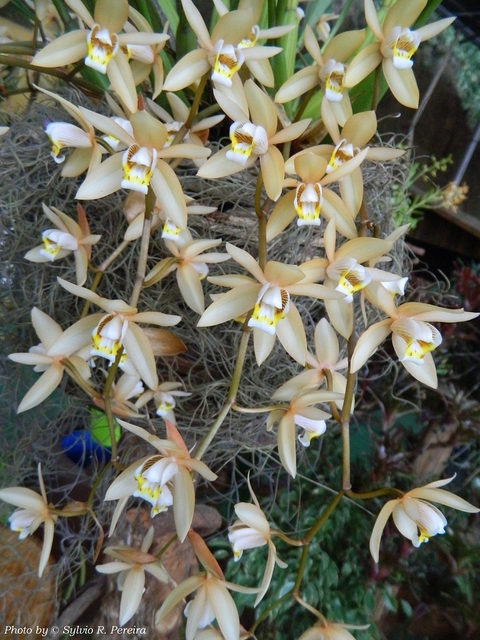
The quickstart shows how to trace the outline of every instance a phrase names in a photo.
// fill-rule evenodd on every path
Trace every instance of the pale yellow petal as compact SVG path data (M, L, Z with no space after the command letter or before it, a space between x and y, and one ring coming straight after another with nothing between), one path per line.
M159 385L156 367L155 359L153 355L151 343L140 327L133 322L129 322L127 331L124 337L123 342L128 357L147 385L153 390Z
M302 95L320 84L318 73L319 72L318 67L313 66L309 66L296 73L282 85L275 96L275 102L282 103L288 102Z
M388 10L383 26L383 30L386 36L395 26L399 26L402 28L406 28L412 26L419 16L427 4L427 0L399 0Z
M278 148L270 144L268 151L260 157L260 161L264 185L267 194L270 199L274 201L278 200L281 194L284 176L284 160L282 155Z
M348 67L344 79L344 86L349 88L357 85L375 69L382 62L382 56L380 52L380 43L373 43L368 45L357 54Z
M141 601L145 583L145 574L142 567L133 565L128 572L124 582L121 600L119 618L119 625L123 626L130 620L137 610Z
M379 563L379 553L381 537L386 524L394 509L401 500L390 500L382 508L376 520L371 536L369 545L372 556L375 562Z
M305 365L306 349L306 340L305 331L302 319L295 305L291 303L290 308L284 319L278 323L276 332L279 339L288 354L301 365Z
M54 40L36 54L32 60L32 65L43 67L58 67L74 63L84 58L87 54L87 36L88 32L85 30L76 30L65 34Z
M80 200L90 200L104 197L120 189L121 182L123 177L122 160L122 154L116 154L108 158L97 167L94 172L88 175L76 194L76 198Z
M419 92L414 73L412 69L397 70L393 64L393 59L384 59L382 68L389 87L396 99L405 106L414 109L418 108L419 98Z
M181 185L174 171L168 164L161 160L159 160L151 179L151 185L160 203L163 210L168 212L169 218L181 229L186 229L187 213L185 199Z
M192 522L195 505L195 495L192 478L186 467L179 466L178 471L173 478L174 518L176 531L179 539L182 543L187 535Z
M36 406L42 402L57 388L61 381L63 376L64 367L60 365L53 365L48 368L29 390L22 400L17 410L18 413L28 410Z
M369 327L360 337L358 341L351 360L351 371L354 372L358 371L366 362L391 331L391 319L386 319Z
M192 84L208 72L211 66L207 58L207 51L201 49L197 49L185 55L171 70L165 79L163 86L163 91L178 91Z

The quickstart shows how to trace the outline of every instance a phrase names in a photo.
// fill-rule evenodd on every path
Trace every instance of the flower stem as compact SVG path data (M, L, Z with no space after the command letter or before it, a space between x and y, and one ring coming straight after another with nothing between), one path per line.
M306 545L305 550L306 550L308 545L333 512L345 494L345 490L343 489L338 492L322 514L319 517L306 534L303 539L304 544Z
M145 277L151 233L152 221L152 211L153 209L151 199L152 190L149 186L149 190L145 198L145 214L140 248L140 252L137 265L137 269L134 286L129 303L131 306L136 307ZM153 196L153 204L155 201L155 196Z
M260 171L257 178L254 201L254 206L258 221L258 253L259 265L262 270L264 270L267 260L267 253L266 230L267 218L266 213L261 203L261 198L263 183L263 179L262 172Z
M244 364L251 330L248 326L248 316L244 323L235 365L226 400L216 419L210 428L208 432L200 444L194 457L200 460L208 448L225 419L234 404L239 385Z
M363 500L370 499L381 496L391 494L395 495L397 497L401 497L405 494L399 490L394 488L387 487L385 488L379 489L368 492L361 493L357 493L350 490L345 492L346 496L352 499L359 500Z

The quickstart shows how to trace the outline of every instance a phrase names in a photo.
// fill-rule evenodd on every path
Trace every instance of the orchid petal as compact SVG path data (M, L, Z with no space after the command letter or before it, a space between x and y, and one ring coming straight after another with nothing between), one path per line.
M379 563L379 556L380 542L383 531L388 520L395 508L400 503L400 499L395 499L387 502L382 508L376 520L370 539L369 547L372 556L375 562Z

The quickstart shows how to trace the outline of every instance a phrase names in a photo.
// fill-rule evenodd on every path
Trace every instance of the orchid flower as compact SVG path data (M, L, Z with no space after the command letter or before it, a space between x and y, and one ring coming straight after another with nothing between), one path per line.
M243 39L248 39L254 26L254 15L250 8L227 12L218 19L211 36L199 10L195 6L192 0L181 0L187 20L198 38L199 48L186 54L172 69L166 78L163 89L167 91L178 91L192 84L211 70L211 79L215 86L231 87L234 75L241 67L246 59L250 61L264 60L279 53L281 49L277 47L254 46L241 48L237 46ZM250 65L250 70L255 74L258 67L260 74L259 81L270 80L264 73L264 65L256 67Z
M51 506L48 502L41 470L42 465L38 464L38 477L40 489L40 494L30 489L22 487L12 487L0 489L0 499L19 508L9 518L11 530L19 533L21 540L34 533L40 525L44 523L44 537L42 550L39 563L38 575L41 577L47 565L53 543L54 531L54 525L59 517L51 512Z
M316 389L325 382L328 371L332 379L332 391L341 394L342 397L334 401L340 410L343 405L343 397L346 387L346 379L344 375L339 373L339 369L347 369L348 361L346 357L339 360L339 343L336 333L326 318L322 318L315 327L314 339L315 349L315 356L307 351L306 362L307 369L289 380L286 384L297 392L309 389ZM352 411L354 402L352 400Z
M243 89L234 85L235 95L233 101L221 91L214 91L216 100L225 113L234 121L230 127L230 139L233 143L222 149L203 164L197 174L203 178L218 178L230 175L253 165L259 157L265 189L270 200L278 200L282 190L283 179L285 174L285 164L282 155L275 145L294 140L304 132L310 122L309 119L296 122L277 132L277 113L274 104L267 94L251 80L247 80Z
M98 355L113 363L123 348L121 364L126 360L133 365L132 370L125 370L132 375L138 372L147 385L154 390L158 384L158 379L152 347L147 336L137 323L145 323L163 326L174 326L181 320L180 316L171 315L158 312L138 312L136 308L129 305L122 300L108 300L87 289L58 278L59 283L72 294L85 299L105 310L107 314L94 314L88 317L95 327L91 333L92 347L90 351L91 356Z
M281 193L285 170L284 158L276 145L296 139L304 132L311 120L307 119L292 124L277 132L277 113L274 104L267 94L250 79L244 84L245 96L240 92L235 93L235 102L220 91L215 91L215 96L220 106L233 121L230 130L231 144L219 151L202 165L197 175L204 178L217 178L231 175L252 166L259 157L265 189L269 198L276 201Z
M376 68L381 64L384 75L390 89L397 100L405 106L412 108L418 108L419 94L417 83L412 69L413 63L412 57L416 51L420 43L437 35L449 26L456 18L446 18L414 30L409 29L416 21L427 4L427 0L399 0L393 4L387 13L382 25L380 24L373 0L365 0L365 15L367 23L376 38L376 42L368 45L357 54L350 64L345 77L345 87L355 87Z
M288 25L273 27L266 29L261 29L258 25L261 18L263 8L264 0L257 0L253 2L250 0L240 0L238 6L239 10L250 9L253 13L253 17L254 25L249 33L237 42L236 48L242 51L245 59L244 63L248 68L251 73L258 81L262 85L268 87L273 87L275 82L274 76L267 55L272 56L281 51L281 48L273 47L266 48L258 46L258 42L262 40L275 39L282 37L294 29L294 25ZM228 13L228 9L222 0L213 0L218 13L222 16ZM254 58L250 49L255 47L253 52ZM260 55L265 55L264 59Z
M275 96L275 101L281 103L289 102L317 86L321 85L324 91L324 97L331 105L338 123L343 126L348 117L352 116L352 109L347 91L344 90L344 79L346 71L345 61L360 47L365 37L365 30L347 31L332 38L322 54L317 40L311 28L308 24L305 29L305 47L312 57L315 64L304 68L296 73L284 83Z
M90 377L90 367L84 359L75 354L87 344L95 321L91 317L82 319L64 331L52 318L34 306L31 313L32 324L40 340L40 344L30 348L29 353L13 353L8 356L11 360L24 364L34 365L34 371L43 373L23 398L17 410L18 413L31 409L45 400L61 383L67 360L74 367L85 380Z
M187 618L185 634L186 640L193 640L197 638L198 630L204 630L216 619L224 640L239 640L240 632L240 627L238 611L228 589L242 593L256 593L258 590L245 587L228 582L222 577L208 571L196 574L188 578L179 584L167 597L156 615L155 621L156 625L179 603L195 591L197 592L195 598L189 601L184 611Z
M351 239L357 237L357 231L354 221L354 212L350 210L344 201L332 190L327 187L334 182L338 181L342 182L352 172L356 170L368 153L364 150L334 171L327 174L327 160L309 151L299 153L288 160L285 166L287 173L296 173L300 178L287 178L284 182L284 187L294 187L278 201L269 218L267 225L267 241L271 240L284 230L296 216L298 226L320 226L321 217L330 220L335 219L336 228L344 236Z
M279 456L283 466L293 478L297 474L295 429L296 425L305 430L298 438L303 447L309 447L311 440L324 434L326 430L326 420L332 418L330 414L313 406L319 403L342 400L342 395L332 391L305 389L298 389L295 382L289 381L275 391L272 397L273 401L283 403L269 413L266 426L267 430L271 430L275 423L279 422L277 435Z
M91 247L100 240L101 235L91 235L85 212L81 205L77 204L78 224L64 213L54 207L50 208L42 204L44 213L51 222L56 225L57 229L48 229L42 233L43 244L27 252L24 257L33 262L48 262L63 258L73 252L75 259L77 284L81 286L86 282L88 265L91 255Z
M124 236L125 240L129 242L141 237L143 229L145 217L145 197L140 193L136 191L130 191L124 202L124 212L129 224ZM156 200L152 214L151 232L153 232L162 224L162 238L177 242L179 239L182 230L170 219L164 210L159 200ZM193 199L188 196L184 195L186 205L187 223L189 215L206 215L214 212L217 208L197 204Z
M235 512L238 518L229 528L229 532L228 537L233 549L235 561L240 559L244 550L268 545L268 556L263 579L254 606L257 606L263 598L270 584L276 563L281 568L286 568L287 564L278 558L275 545L272 540L272 533L268 521L260 507L257 497L253 491L249 482L250 493L254 504L242 502L235 505Z
M392 249L393 242L374 238L360 237L349 240L336 249L336 230L335 219L332 218L326 228L324 235L326 258L315 258L299 266L310 281L324 280L325 287L344 293L342 300L325 298L325 306L331 323L339 334L348 339L353 330L353 310L352 303L355 292L362 290L373 280L382 281L397 280L401 277L376 268L364 267L362 263L381 256Z
M344 295L324 286L310 283L301 284L306 277L305 273L298 267L273 261L268 262L263 271L252 256L245 251L227 243L226 248L231 257L248 271L254 278L237 274L212 277L208 280L214 284L231 287L231 291L223 294L209 306L200 319L198 326L211 326L231 320L252 311L248 324L254 331L254 347L258 366L262 363L272 351L276 334L285 349L302 366L305 362L306 350L305 330L299 312L291 299L291 295L302 295L318 299L341 299Z
M193 239L189 231L185 230L178 236L176 241L165 239L165 246L174 257L165 258L155 265L145 278L144 286L148 287L161 280L172 271L176 271L177 282L181 294L186 304L197 313L202 314L205 309L204 299L201 281L207 276L209 271L208 264L223 262L231 258L228 253L204 253L204 252L221 244L221 240Z
M119 573L117 582L118 588L122 593L119 616L119 625L124 626L132 617L138 609L145 589L145 572L149 573L162 583L167 583L170 578L163 566L154 555L148 553L153 541L154 527L151 526L144 538L139 550L126 546L113 546L105 548L105 554L114 558L115 561L96 566L96 571L105 574Z
M128 0L118 0L113 7L110 0L98 0L95 5L94 16L91 15L81 0L65 0L67 4L88 28L71 31L54 40L34 56L32 64L42 67L56 67L60 65L68 65L84 59L85 65L103 74L107 74L114 90L131 112L136 111L136 97L135 82L123 49L129 45L149 45L153 46L166 42L168 35L149 32L126 33L118 34L124 27L129 13Z
M392 514L395 525L400 533L410 540L415 547L419 547L424 542L428 542L429 538L435 535L445 533L445 528L447 521L443 515L430 501L435 502L462 511L470 513L478 513L480 510L463 499L443 489L438 488L450 483L455 476L442 480L438 480L405 493L402 497L387 502L382 508L377 518L370 540L370 550L375 562L379 563L379 552L381 536L388 519Z
M101 164L102 150L96 141L94 128L84 116L79 108L64 98L37 86L38 90L59 102L71 117L76 120L80 127L69 123L53 121L46 125L45 131L51 143L51 155L57 164L64 163L61 173L62 177L76 177L86 170L91 171ZM67 161L65 162L65 156L59 154L63 149L73 147L74 149Z
M167 435L171 439L163 440L134 425L118 420L121 426L149 443L159 452L155 455L144 458L133 463L115 479L106 492L105 500L119 500L113 515L110 530L110 536L115 528L122 511L131 495L142 498L152 505L151 517L166 510L173 505L175 526L179 539L183 542L190 528L193 517L195 503L194 482L191 474L192 470L211 482L217 477L202 461L191 458L183 440L173 424L167 421Z
M183 383L166 381L159 384L156 389L147 391L140 396L134 405L139 408L143 406L153 399L156 406L156 413L176 426L176 418L173 410L176 406L176 402L175 398L186 397L192 395L179 389Z
M442 308L429 304L413 302L403 304L397 307L391 294L383 288L378 287L374 290L366 292L366 297L376 306L384 311L390 317L372 325L360 336L351 360L351 371L356 372L361 368L387 336L392 333L392 342L399 361L415 379L433 388L437 387L437 379L436 370L431 351L441 344L442 340L441 334L430 322L438 322L453 323L467 321L478 317L478 313L466 312L461 309L454 309Z
M355 640L354 636L347 629L357 629L362 630L366 629L370 625L348 625L326 621L324 622L319 622L307 630L300 636L298 640Z
M135 111L130 119L133 132L133 136L111 119L81 107L82 114L98 129L124 143L127 148L124 152L116 153L103 162L94 173L87 176L76 195L78 199L97 199L110 194L121 188L134 190L146 195L150 185L162 207L177 226L184 230L186 223L186 210L185 199L181 185L174 171L164 160L170 158L204 158L211 154L209 150L194 144L182 144L165 147L168 135L165 125L144 110Z
M326 174L335 174L338 169L359 155L374 135L377 129L377 119L374 111L368 111L355 114L347 119L340 133L338 124L330 102L323 100L321 109L322 121L334 144L326 144L310 147L307 152L316 154L328 160ZM363 179L360 165L356 165L350 172L338 179L340 192L343 201L355 217L359 211L363 198ZM406 151L389 147L373 147L369 145L366 153L362 156L362 160L385 161L396 159L404 155ZM299 155L306 152L302 152L291 158L294 162Z

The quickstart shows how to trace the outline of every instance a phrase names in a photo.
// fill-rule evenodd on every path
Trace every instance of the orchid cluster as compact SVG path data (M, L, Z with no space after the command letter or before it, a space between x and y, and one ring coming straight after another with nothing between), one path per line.
M210 30L193 0L181 0L182 12L195 44L181 57L181 30L176 35L177 58L167 20L161 30L149 11L144 14L126 1L96 0L92 14L81 0L64 0L70 28L44 42L35 40L35 52L28 65L36 74L35 96L65 109L65 122L49 122L45 128L51 159L62 168L58 180L78 179L77 220L47 201L42 205L46 221L40 244L27 252L24 259L46 265L74 256L76 282L59 277L55 281L82 313L66 328L35 305L30 316L39 342L24 353L10 353L10 361L33 366L41 375L19 403L18 412L32 411L69 377L87 404L104 411L109 429L110 460L102 471L110 485L92 479L92 494L82 507L54 507L48 500L40 470L40 494L27 487L0 489L1 499L20 508L10 516L10 527L23 538L44 525L44 541L38 574L45 573L59 516L92 517L93 498L117 502L110 521L99 525L112 536L130 503L147 503L152 520L172 508L177 541L192 546L201 569L173 588L163 603L157 603L154 623L158 625L180 603L185 603L186 639L253 637L259 618L250 630L243 629L230 590L256 596L255 607L265 598L275 570L287 567L273 541L302 548L303 553L341 498L364 499L351 488L348 427L355 410L355 378L390 335L395 356L411 377L432 389L438 385L434 351L443 343L439 324L473 320L477 313L404 300L408 277L391 260L395 244L402 243L407 227L382 229L370 223L362 171L366 162L396 162L406 151L372 142L377 132L377 102L382 74L398 103L415 109L419 103L412 58L421 42L438 34L453 21L449 18L416 28L427 0L397 0L377 10L372 0L364 0L365 28L330 36L326 15L316 24L326 40L322 46L311 24L295 11L289 23L277 24L262 1L240 0L236 9L214 0L214 26ZM218 478L214 459L203 462L227 415L268 414L263 428L273 435L281 467L294 479L305 448L314 447L326 432L340 434L344 450L342 481L332 505L319 505L320 519L298 538L289 537L271 524L249 482L251 502L238 502L227 534L237 562L248 549L267 547L262 583L253 589L230 583L203 539L193 530L197 486ZM186 323L198 326L198 339L219 325L241 334L224 407L202 439L190 431L182 405L193 391L175 357L189 349L174 328ZM199 237L191 222L193 215L215 215L213 208L185 193L180 165L200 179L213 182L243 172L256 178L255 199L250 205L259 230L255 251L240 238L237 244L212 237ZM379 562L381 536L390 514L399 530L415 547L446 531L447 519L431 502L475 514L478 508L440 488L451 480L437 480L407 492L387 487L374 495L396 495L382 507L369 542L373 560ZM123 626L134 617L144 594L146 572L162 583L174 585L160 552L153 554L154 528L149 529L140 547L109 545L103 551L110 561L96 564L98 572L117 575L122 595L118 623ZM294 364L297 372L259 405L236 402L245 360L251 355L262 368L274 352ZM88 218L88 203L118 192L124 197L125 227L122 243L101 263L98 257L109 241ZM87 78L106 90L105 106L97 111L67 100L48 72L59 70L71 80ZM319 620L300 638L351 638L350 626L329 620L301 598L302 567L290 595ZM314 239L303 262L270 258L271 246L287 238L293 225L306 228ZM102 287L116 258L129 252L135 269L123 292L113 299L102 297ZM306 51L291 77L280 83L278 68L297 45ZM364 89L367 75L374 79L372 109L358 112L354 100ZM162 290L176 286L182 315L163 305ZM159 292L156 308L146 308L141 294L146 287ZM127 449L133 438L141 442L143 454L133 459ZM231 141L219 149L210 143L221 129ZM305 300L312 311L310 320L301 314ZM167 3L166 17L178 19L171 3Z

